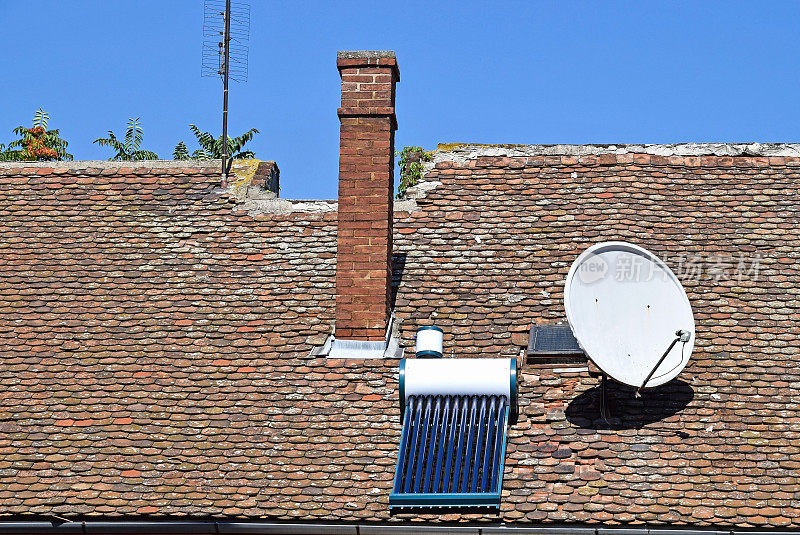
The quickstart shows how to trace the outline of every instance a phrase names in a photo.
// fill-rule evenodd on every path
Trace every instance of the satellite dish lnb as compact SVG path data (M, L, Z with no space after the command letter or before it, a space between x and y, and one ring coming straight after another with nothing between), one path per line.
M637 393L643 388L661 385L675 378L687 364L693 348L695 327L691 305L681 284L669 267L651 253L641 247L624 242L604 242L592 246L582 253L572 264L566 280L564 296L567 319L581 347L602 372L620 382L638 388Z

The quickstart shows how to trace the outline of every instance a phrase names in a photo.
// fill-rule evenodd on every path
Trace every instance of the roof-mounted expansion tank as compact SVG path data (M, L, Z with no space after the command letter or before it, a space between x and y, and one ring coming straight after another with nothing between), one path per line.
M443 332L441 328L433 326L424 326L417 329L415 352L417 358L441 358L443 355Z

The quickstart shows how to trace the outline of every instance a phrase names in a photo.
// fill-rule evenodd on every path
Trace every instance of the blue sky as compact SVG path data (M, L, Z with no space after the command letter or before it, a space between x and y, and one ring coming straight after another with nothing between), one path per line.
M646 143L727 141L800 142L800 38L800 2L454 2L252 1L249 82L231 85L229 132L236 135L253 126L262 130L251 145L259 158L276 160L281 170L282 196L289 198L334 198L337 192L339 78L335 65L336 50L395 49L402 74L397 97L397 146L418 145L431 149L441 142L524 143ZM216 79L200 77L203 1L18 1L0 0L0 73L0 143L12 140L11 128L30 122L33 111L42 106L51 116L51 127L60 129L76 159L107 159L111 153L90 142L111 129L121 135L127 118L141 116L145 131L145 147L168 159L177 140L193 141L187 125L193 123L216 134L220 131L221 83Z

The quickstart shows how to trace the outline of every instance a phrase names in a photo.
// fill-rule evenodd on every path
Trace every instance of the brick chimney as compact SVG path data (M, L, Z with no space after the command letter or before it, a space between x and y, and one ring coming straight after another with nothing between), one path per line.
M394 190L394 132L397 128L395 113L395 85L400 79L394 51L349 51L337 53L337 65L342 81L341 107L338 111L340 122L340 144L335 332L336 339L375 341L384 340L390 314L393 198Z

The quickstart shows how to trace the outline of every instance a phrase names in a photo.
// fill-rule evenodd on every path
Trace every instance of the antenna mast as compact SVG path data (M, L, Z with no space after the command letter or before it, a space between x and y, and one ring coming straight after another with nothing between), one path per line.
M223 187L225 186L232 161L228 152L227 120L228 114L229 80L247 82L248 69L250 6L239 2L232 4L231 0L206 0L204 7L204 22L203 29L204 37L214 39L204 41L202 59L202 76L220 76L223 83L223 99L221 149L222 163L221 171Z
M227 167L226 167L228 156L227 118L228 110L229 80L230 42L231 0L226 0L226 5L224 17L224 27L223 46L224 50L223 69L223 111L222 134L222 181L223 187L227 185Z

